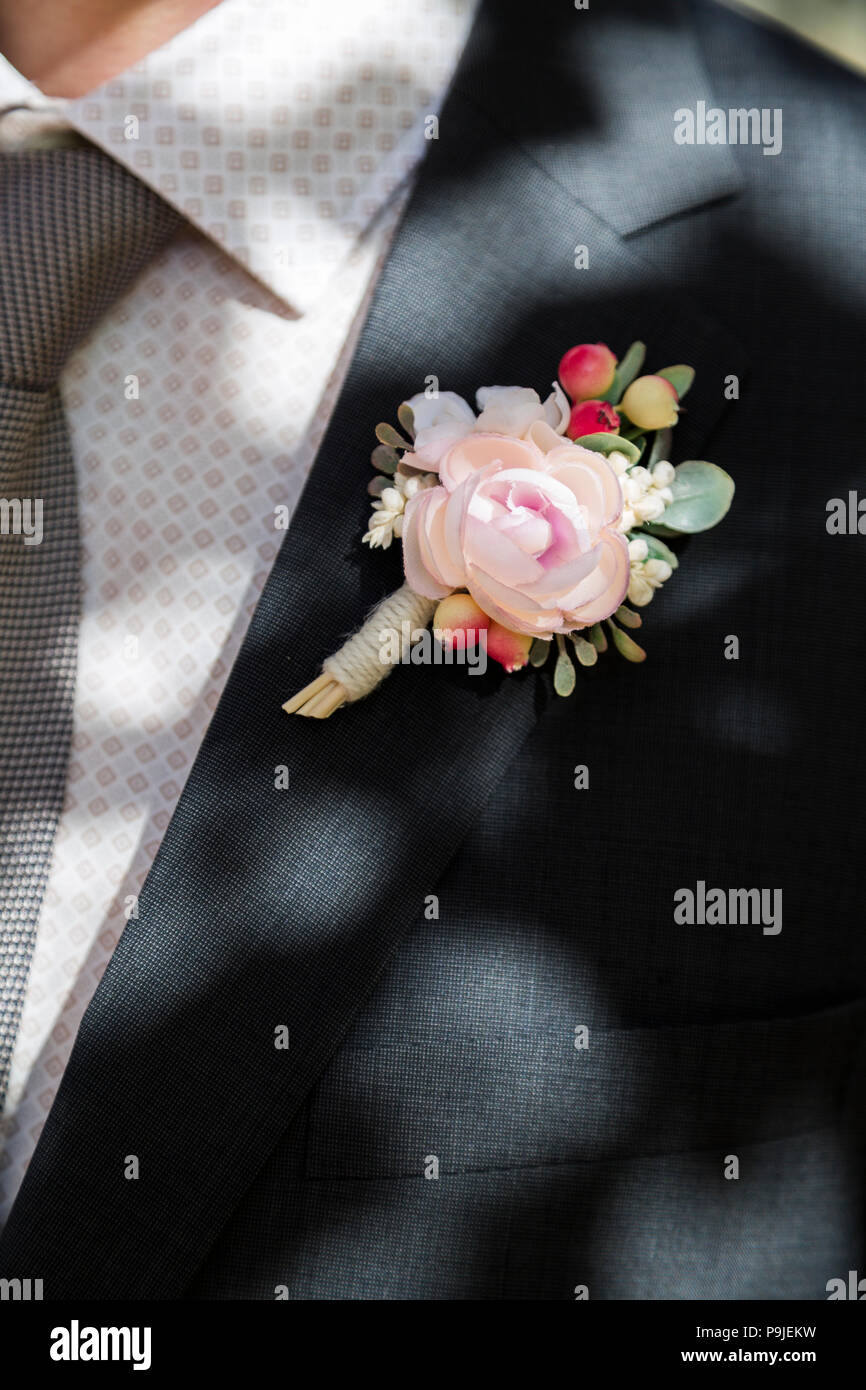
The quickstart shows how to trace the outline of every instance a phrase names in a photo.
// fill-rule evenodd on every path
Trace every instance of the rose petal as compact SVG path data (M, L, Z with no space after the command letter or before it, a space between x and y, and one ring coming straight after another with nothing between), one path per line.
M415 593L433 599L442 599L452 592L452 588L442 582L440 578L432 573L425 562L422 537L426 540L425 532L427 512L436 494L445 491L439 487L417 493L407 504L403 514L404 518L402 541L404 568L407 583Z
M449 550L445 533L445 516L450 494L442 487L435 489L425 513L425 524L422 529L421 550L426 562L429 549L428 566L435 578L453 589L464 586L465 570L461 554L455 562Z
M560 434L556 432L546 420L534 421L526 433L525 438L532 443L544 454L548 453L554 449L562 447L562 439Z
M466 520L464 535L465 552L472 557L473 565L477 564L487 572L502 582L522 589L543 578L544 571L538 560L522 551L509 536L494 527L487 525L472 517L471 508Z
M473 473L477 473L495 463L505 467L532 469L537 465L537 454L532 445L520 440L503 437L499 435L479 433L453 445L440 461L439 474L442 482L451 492Z
M514 630L534 635L546 634L561 628L562 616L557 609L543 608L516 591L475 566L467 566L467 587L475 600L491 617Z
M566 616L574 621L574 626L587 626L610 616L623 601L629 585L630 569L626 538L618 532L606 531L600 539L601 553L598 566L598 577L605 582L593 598L579 600L575 603L572 596L568 596L568 611Z
M591 521L598 526L610 525L622 515L622 492L616 475L602 455L578 446L566 446L549 454L546 459L551 475L570 488L577 502L588 509Z
M566 563L546 569L542 577L536 583L526 586L526 593L534 599L541 600L545 599L554 601L559 606L565 606L562 601L564 596L569 594L599 567L601 556L601 541L589 551Z

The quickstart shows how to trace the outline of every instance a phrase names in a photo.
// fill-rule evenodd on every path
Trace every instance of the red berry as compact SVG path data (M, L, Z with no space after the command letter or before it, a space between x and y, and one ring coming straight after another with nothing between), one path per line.
M491 621L487 633L487 651L489 656L500 664L510 673L520 669L527 664L533 640L531 636L516 632L495 621Z
M491 620L467 593L454 593L440 602L434 614L433 623L434 632L438 633L440 642L457 650L464 650L468 644L474 647L480 646L482 641L480 635L482 631L486 630Z
M599 397L608 391L613 381L617 360L609 348L603 343L577 345L568 350L560 361L558 375L564 389L574 403Z
M573 407L566 432L569 438L573 440L597 433L616 433L620 424L620 419L615 409L609 403L598 400L588 400Z

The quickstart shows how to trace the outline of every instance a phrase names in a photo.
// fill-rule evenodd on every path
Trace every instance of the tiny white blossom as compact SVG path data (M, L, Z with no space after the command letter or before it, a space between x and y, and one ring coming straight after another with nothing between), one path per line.
M657 488L666 488L670 486L674 479L675 475L675 470L672 464L667 461L661 461L656 463L652 471L652 476L653 486Z
M433 473L407 475L396 472L392 482L373 503L373 509L363 541L373 548L389 548L393 539L402 536L403 518L406 502L418 492L436 485L439 479Z
M623 497L623 510L618 529L627 532L645 523L658 521L673 500L673 494L670 484L675 476L675 470L668 461L658 462L651 471L639 465L628 468L626 457L618 451L608 456L608 462L617 474Z
M607 457L607 462L620 479L628 470L629 464L627 456L621 452L616 450L609 453Z
M649 552L645 542L630 542L629 550L630 560L630 578L628 590L629 601L637 607L645 606L652 600L654 593L672 574L672 567L666 562L659 559L633 558L632 546L642 545L644 557ZM635 551L634 556L639 555L640 551Z
M663 498L650 490L637 500L633 505L633 510L641 522L648 522L659 520L665 509L665 503Z

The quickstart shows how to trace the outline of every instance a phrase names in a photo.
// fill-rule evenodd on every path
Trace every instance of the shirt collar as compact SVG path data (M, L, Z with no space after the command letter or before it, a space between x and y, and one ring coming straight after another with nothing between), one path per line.
M420 4L415 0L332 0L325 13L316 0L226 0L137 64L80 99L51 99L71 125L135 173L293 308L303 313L314 303L359 237L421 157L473 17L475 0ZM46 103L45 95L0 58L0 106Z

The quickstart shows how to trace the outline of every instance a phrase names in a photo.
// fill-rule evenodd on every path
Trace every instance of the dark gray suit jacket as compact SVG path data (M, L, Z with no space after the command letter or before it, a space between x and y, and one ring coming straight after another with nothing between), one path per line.
M46 1297L515 1299L624 1298L824 1298L827 1280L864 1266L861 1223L865 952L857 844L862 797L862 537L827 535L826 502L862 481L861 329L864 89L860 80L790 40L712 6L496 2L482 10L377 292L326 440L145 889L83 1023L65 1078L0 1245L0 1275L44 1278ZM681 570L644 614L649 661L635 669L610 654L562 701L546 676L400 668L373 697L324 722L286 718L279 705L399 579L399 559L362 548L372 428L430 376L470 397L480 384L531 384L544 393L566 346L601 338L621 353L633 338L647 340L653 366L690 361L699 373L676 436L677 457L712 457L737 479L735 506L719 529L681 547ZM674 143L675 111L698 104L783 109L783 151ZM783 931L674 923L674 893L697 884L783 890ZM577 764L589 767L589 789L574 789ZM739 636L739 660L724 659L727 636ZM289 791L273 787L280 764L289 767ZM291 1030L288 1051L273 1046L278 1026ZM139 1157L139 1180L123 1176L130 1154Z

